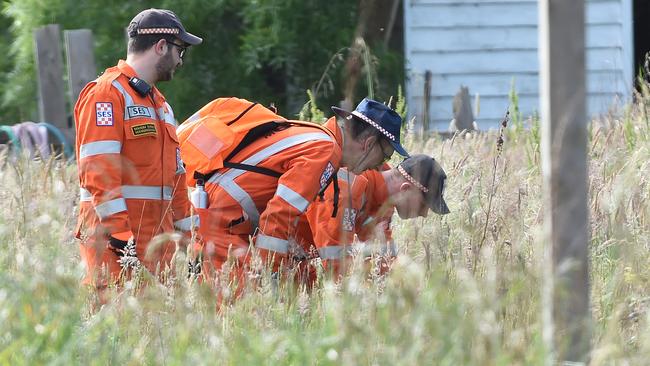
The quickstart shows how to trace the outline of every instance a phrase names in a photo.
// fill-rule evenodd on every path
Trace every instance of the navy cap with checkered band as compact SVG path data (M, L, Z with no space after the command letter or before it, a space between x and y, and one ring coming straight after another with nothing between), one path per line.
M408 153L400 143L400 135L402 120L398 113L382 103L370 99L364 98L358 105L354 111L349 112L337 107L331 107L335 113L343 118L356 118L371 125L380 131L383 136L389 141L397 153L405 157L409 157Z
M172 11L164 9L156 9L152 8L143 11L136 15L131 21L128 28L128 34L131 38L140 35L160 34L161 35L171 35L175 36L184 42L190 45L197 45L202 43L202 38L196 36L186 31L177 15Z

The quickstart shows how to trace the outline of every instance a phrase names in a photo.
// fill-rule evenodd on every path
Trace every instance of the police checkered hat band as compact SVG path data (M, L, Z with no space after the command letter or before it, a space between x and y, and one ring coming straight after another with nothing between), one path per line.
M387 131L382 127L378 124L366 116L360 113L355 110L355 111L350 112L352 115L368 123L377 129L384 135L392 141L395 141L395 136Z
M403 175L406 180L415 186L423 192L428 194L429 190L429 189L418 182L411 176L407 173L401 165L400 164L397 168L399 172Z
M137 33L138 35L159 34L170 34L175 35L180 33L180 30L177 28L146 28L142 29L137 29Z

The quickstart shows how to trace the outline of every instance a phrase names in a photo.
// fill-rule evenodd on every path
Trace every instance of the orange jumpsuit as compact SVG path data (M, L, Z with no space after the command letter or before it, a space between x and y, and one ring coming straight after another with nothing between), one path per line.
M137 256L140 261L153 274L159 263L162 270L175 250L170 244L163 245L148 259L144 255L151 237L161 233L174 231L174 227L185 232L198 223L198 217L191 217L184 168L181 160L174 116L163 95L154 87L151 94L144 97L137 93L127 82L136 75L135 71L121 59L117 66L109 68L98 78L83 89L75 106L76 146L80 185L80 205L76 235L80 240L81 259L87 264L87 275L83 283L93 283L101 268L106 266L113 280L119 275L120 269L116 254L111 250L107 250L107 240L109 235L121 240L126 240L133 235L135 239ZM107 284L108 278L102 277L96 285L101 287Z
M325 192L325 199L311 205L305 216L310 225L312 242L322 260L325 267L330 269L336 274L341 272L342 261L353 255L359 253L365 256L378 255L392 257L396 256L396 247L392 240L392 234L390 228L390 221L393 211L393 207L387 204L388 193L384 179L379 171L369 170L358 176L342 168L338 173L340 191L339 196L339 212L336 218L331 217L334 195L334 189L330 186ZM363 243L373 239L379 239L382 244ZM302 232L303 242L306 242L303 219ZM362 243L355 243L355 235ZM391 169L386 164L384 170Z
M315 127L293 126L276 131L269 136L258 139L236 154L230 161L269 169L282 174L279 178L239 169L221 169L205 183L205 189L208 194L208 208L199 210L201 217L200 233L205 243L203 250L204 259L203 267L212 266L206 273L210 275L216 270L220 270L230 254L241 268L248 264L251 239L263 259L272 262L276 271L280 264L288 265L296 257L303 257L307 254L295 241L298 219L338 169L340 163L342 138L340 130L334 121L329 133Z

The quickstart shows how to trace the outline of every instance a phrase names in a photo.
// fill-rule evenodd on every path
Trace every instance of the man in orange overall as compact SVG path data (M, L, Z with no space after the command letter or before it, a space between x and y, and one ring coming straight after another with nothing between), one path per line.
M322 127L292 126L276 131L251 143L232 157L231 162L252 165L279 173L277 177L242 169L223 169L206 181L204 186L210 200L205 215L201 215L201 226L200 231L205 242L203 265L213 267L205 273L210 277L221 268L230 256L234 259L240 281L247 270L251 241L264 260L273 265L273 271L292 266L293 261L306 255L304 249L295 240L300 217L321 190L325 189L340 166L345 166L352 171L359 172L379 166L392 155L395 150L406 155L398 140L402 121L398 114L381 103L364 99L353 113L338 121L333 117Z
M333 205L334 193L329 187L325 193L325 201L313 203L305 215L316 225L312 226L313 242L325 267L338 275L346 272L352 256L357 255L380 257L382 266L386 266L397 253L397 248L392 239L390 224L392 214L395 208L400 218L405 219L427 216L429 210L442 215L450 213L443 196L446 173L434 159L426 155L418 154L406 159L395 168L367 171L358 176L343 169L339 170L340 203L341 215L333 219L328 213ZM376 244L369 243L376 240Z
M80 242L80 255L88 270L82 283L95 285L100 290L117 280L121 272L142 264L151 273L164 269L174 251L173 245L166 244L156 250L151 257L144 257L150 241L157 234L179 230L187 231L196 224L190 214L184 168L181 160L173 111L159 90L154 86L157 82L171 80L176 69L182 65L184 53L189 46L201 44L202 39L187 32L176 15L168 10L148 9L135 16L128 27L128 48L126 61L120 60L117 66L109 68L97 79L89 83L82 91L75 106L76 146L80 185L80 205L76 235Z

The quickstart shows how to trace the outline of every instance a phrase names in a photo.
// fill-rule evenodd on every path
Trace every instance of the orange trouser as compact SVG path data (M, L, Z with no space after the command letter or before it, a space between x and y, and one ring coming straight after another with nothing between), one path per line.
M259 284L258 279L264 268L254 268L252 248L250 245L251 237L247 235L240 235L222 234L220 243L229 243L229 245L217 245L212 240L204 244L197 244L196 250L202 254L201 265L201 281L205 281L216 289L218 308L225 303L230 303L241 297L244 293L246 288L255 289ZM293 280L294 284L298 286L304 285L310 290L313 286L317 277L315 268L306 259L284 259L277 262L270 252L258 249L257 253L261 262L262 266L273 266L275 273L283 273L278 279L282 281ZM273 265L281 262L279 266Z
M118 283L122 269L118 262L119 258L116 253L108 248L108 240L101 238L89 238L79 244L81 260L86 264L86 274L81 284L93 286L100 291L104 289L109 285ZM160 273L165 270L171 261L175 248L173 243L168 243L162 244L150 258L146 258L145 254L147 250L148 243L142 244L136 243L136 248L137 256L144 268L152 274ZM128 277L131 273L124 273Z

